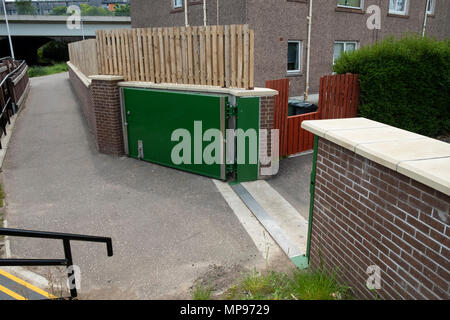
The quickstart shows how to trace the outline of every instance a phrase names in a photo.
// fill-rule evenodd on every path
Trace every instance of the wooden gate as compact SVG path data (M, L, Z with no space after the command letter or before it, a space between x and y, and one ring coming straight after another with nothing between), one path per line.
M266 87L277 90L280 94L275 97L274 116L274 129L279 129L280 145L279 144L280 157L286 156L306 151L313 148L313 134L301 128L302 122L306 120L349 118L357 116L359 93L358 79L357 75L351 74L343 75L326 75L320 79L319 100L319 107L317 112L293 116L288 116L289 84L289 79L283 79L266 81Z

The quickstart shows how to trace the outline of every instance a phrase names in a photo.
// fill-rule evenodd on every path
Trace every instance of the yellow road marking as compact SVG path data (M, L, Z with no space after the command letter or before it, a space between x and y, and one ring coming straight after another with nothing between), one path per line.
M17 300L27 300L27 299L20 295L16 293L1 285L0 286L0 291L1 291Z
M23 280L16 277L15 276L8 273L3 270L0 269L0 275L2 275L17 283L18 283L27 288L39 294L44 296L49 299L56 299L56 296L53 295L24 281Z

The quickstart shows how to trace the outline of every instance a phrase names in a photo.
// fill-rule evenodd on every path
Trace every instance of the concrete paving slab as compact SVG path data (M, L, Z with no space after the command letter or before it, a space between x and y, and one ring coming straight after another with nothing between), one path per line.
M113 238L114 256L108 259L104 245L79 242L72 242L74 262L80 267L82 276L80 293L82 297L104 299L116 298L125 299L129 298L154 299L178 291L188 291L194 280L206 271L210 265L240 265L252 268L266 265L258 249L211 180L207 178L124 157L120 158L99 154L90 135L79 105L69 83L67 73L31 79L32 88L25 108L17 120L14 133L3 165L5 190L7 194L7 216L9 227L108 236ZM37 258L59 258L63 256L62 244L57 241L33 239L10 238L12 257ZM37 271L45 276L46 268Z
M308 229L308 221L273 188L264 180L249 182L242 183L242 184L267 213L280 227L285 237L291 241L296 248L298 248L299 252L290 252L290 257L307 253L306 252Z

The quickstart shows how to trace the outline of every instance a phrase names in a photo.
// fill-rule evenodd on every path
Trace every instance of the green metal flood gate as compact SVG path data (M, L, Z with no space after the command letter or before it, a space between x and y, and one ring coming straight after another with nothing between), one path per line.
M126 153L131 157L166 166L226 181L230 176L240 182L258 180L259 162L259 115L260 97L254 97L244 98L225 95L132 88L121 88L123 130ZM229 136L231 131L238 134ZM243 134L240 139L239 133Z

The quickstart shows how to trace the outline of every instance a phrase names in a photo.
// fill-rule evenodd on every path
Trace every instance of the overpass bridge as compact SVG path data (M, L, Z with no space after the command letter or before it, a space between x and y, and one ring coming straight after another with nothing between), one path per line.
M67 26L67 20L71 16L58 16L50 15L46 16L38 15L9 15L8 19L11 35L12 36L60 37L83 37L81 36L91 37L95 36L96 30L103 29L108 29L131 28L131 21L130 17L118 16L82 16L83 28L72 29ZM4 15L0 16L0 38L7 36L7 30Z

